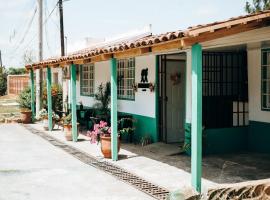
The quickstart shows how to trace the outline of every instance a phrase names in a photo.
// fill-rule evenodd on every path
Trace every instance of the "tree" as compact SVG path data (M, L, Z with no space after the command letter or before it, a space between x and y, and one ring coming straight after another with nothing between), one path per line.
M246 3L245 7L245 11L250 14L259 12L261 11L270 9L270 0L252 0L252 2L251 4L248 0Z
M0 67L0 96L2 96L6 94L7 86L7 72L5 68L6 67Z
M10 75L14 75L25 74L26 73L26 69L24 68L14 68L10 67L8 70L8 74Z

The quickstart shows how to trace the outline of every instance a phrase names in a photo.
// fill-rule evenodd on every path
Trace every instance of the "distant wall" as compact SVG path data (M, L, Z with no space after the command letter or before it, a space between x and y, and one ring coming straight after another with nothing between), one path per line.
M29 75L24 74L26 75L8 75L7 80L7 94L9 95L11 94L16 95L20 94L23 89L29 86L29 80L30 82Z

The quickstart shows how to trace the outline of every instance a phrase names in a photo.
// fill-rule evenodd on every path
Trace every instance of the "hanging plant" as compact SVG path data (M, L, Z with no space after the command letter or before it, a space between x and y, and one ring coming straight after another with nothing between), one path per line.
M171 82L172 80L173 85L176 85L180 83L181 81L181 73L179 72L174 72L176 73L172 73L170 76Z
M155 85L153 83L149 83L149 86L150 92L154 92L155 88Z
M133 91L136 92L137 92L138 88L138 86L135 82L132 87L133 87Z

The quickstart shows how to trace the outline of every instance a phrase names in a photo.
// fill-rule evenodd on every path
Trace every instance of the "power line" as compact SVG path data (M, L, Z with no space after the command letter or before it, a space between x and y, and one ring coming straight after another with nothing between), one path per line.
M45 19L42 25L45 26L53 13L57 7L58 3L58 0L54 7L51 11L47 18ZM38 35L38 33L36 33L31 39L24 47L22 50L25 51L37 37ZM15 54L15 53L13 50L11 57L10 55L10 59L13 58L14 58ZM15 51L16 51L22 46L20 45L19 44L18 49L17 47Z
M35 15L36 15L37 9L36 7L33 14L33 15L30 21L24 34L22 39L20 40L19 45L21 45L24 41L33 23Z

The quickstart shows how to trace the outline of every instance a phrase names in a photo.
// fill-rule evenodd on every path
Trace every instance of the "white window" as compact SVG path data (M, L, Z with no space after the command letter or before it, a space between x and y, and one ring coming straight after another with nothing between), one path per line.
M83 96L93 96L94 94L94 64L84 64L86 65L81 65L80 72L80 94Z
M263 49L262 52L262 66L261 71L262 69L261 78L261 94L262 110L269 110L270 112L270 49Z
M117 69L118 85L117 89L118 99L134 100L135 99L135 95L133 87L135 83L135 58L130 58L128 59L121 59L117 61Z

